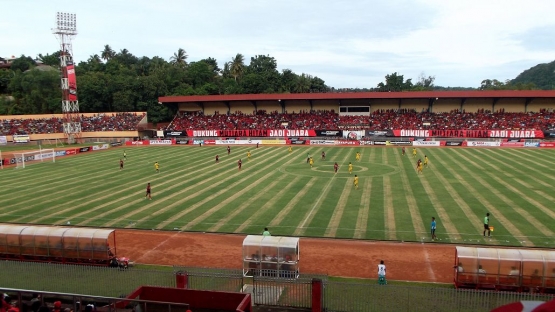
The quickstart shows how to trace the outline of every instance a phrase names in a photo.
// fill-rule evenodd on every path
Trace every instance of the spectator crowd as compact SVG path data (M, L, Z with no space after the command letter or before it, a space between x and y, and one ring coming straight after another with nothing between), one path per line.
M231 130L264 129L363 130L429 129L438 130L506 130L515 129L538 130L555 129L555 112L544 110L535 113L513 112L479 110L478 112L468 112L456 110L438 113L420 112L410 109L390 109L373 111L369 116L341 116L333 110L303 111L296 113L289 113L267 112L262 110L249 114L238 112L227 114L216 113L212 115L205 115L200 112L179 112L166 129L175 131L192 130ZM80 121L83 132L108 131L132 131L138 129L138 124L145 115L130 113L104 113L91 116L81 115ZM63 133L63 119L58 117L42 119L10 119L0 120L0 135L17 135L59 133Z
M124 131L137 130L138 124L144 116L144 114L122 113L102 113L91 116L87 116L81 115L80 120L83 133L84 132L109 131ZM63 133L63 119L58 117L35 119L10 119L0 120L0 135L17 135L36 134Z
M235 130L258 129L299 129L332 130L338 129L351 130L384 130L409 129L458 130L462 129L473 130L506 130L515 129L538 130L553 129L555 125L555 113L544 110L536 113L512 112L479 110L478 112L468 112L456 110L441 113L419 112L409 109L376 110L368 116L341 116L333 111L325 111L301 112L296 114L259 111L252 114L244 114L240 112L229 114L222 114L204 115L199 112L192 113L184 112L178 113L167 129L179 131L192 129L199 130Z

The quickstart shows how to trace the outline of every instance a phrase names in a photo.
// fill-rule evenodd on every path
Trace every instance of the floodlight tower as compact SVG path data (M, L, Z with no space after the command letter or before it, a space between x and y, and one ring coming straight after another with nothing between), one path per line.
M79 112L79 107L77 95L75 68L73 59L72 42L73 37L77 35L76 20L76 14L57 12L56 17L57 27L52 30L58 39L60 44L60 61L61 79L62 101L63 123L63 129L65 137L69 143L74 143L81 140L81 120Z

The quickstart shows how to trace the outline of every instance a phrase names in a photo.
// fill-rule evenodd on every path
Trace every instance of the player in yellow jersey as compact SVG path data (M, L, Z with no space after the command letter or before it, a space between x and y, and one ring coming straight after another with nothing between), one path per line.
M423 165L422 161L419 159L417 163L417 173L420 174L422 173Z
M313 167L314 161L312 157L311 156L309 162L311 169Z
M427 155L425 155L424 162L424 166L427 167L428 167L428 159Z
M355 175L354 178L354 183L355 189L359 190L358 189L359 179L357 175Z
M359 153L361 152L357 152L355 157L357 161L360 161L361 154Z
M417 156L417 153L416 148L413 148L412 152L412 156L415 157Z
M160 166L159 166L158 162L155 162L154 167L156 172L159 173L160 171L159 170Z
M353 167L352 163L349 163L348 168L349 174L352 174L353 168Z
M288 150L290 154L292 151L292 146L289 146Z
M251 153L249 150L247 153L247 159L250 160L251 154Z

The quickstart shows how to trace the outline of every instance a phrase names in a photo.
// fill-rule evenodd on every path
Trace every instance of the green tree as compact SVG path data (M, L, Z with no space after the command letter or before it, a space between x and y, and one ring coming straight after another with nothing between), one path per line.
M414 91L430 91L434 89L434 86L435 76L430 76L426 77L422 72L419 77L417 82L414 85L412 89Z
M116 54L114 50L108 45L109 44L105 45L103 50L101 53L101 58L107 62L108 61L113 58Z
M306 93L310 91L311 83L311 76L304 73L303 73L298 79L294 89L296 93Z
M238 53L235 57L234 56L229 64L229 68L230 74L234 77L235 81L243 76L245 67L244 62L244 57L242 54Z
M404 76L400 75L396 72L385 76L385 83L383 82L378 83L377 90L383 92L397 92L411 90L413 86L412 79L407 79L405 82Z
M35 61L30 57L24 56L26 55L21 55L20 57L12 61L10 69L14 72L19 70L19 71L23 72L27 70L36 65Z
M5 94L8 92L8 88L11 80L14 75L14 72L6 69L0 69L0 94Z
M37 59L45 65L48 65L54 67L59 68L60 64L60 51L57 51L52 54L45 54L47 55L38 54Z
M173 55L170 59L170 60L172 64L182 68L188 65L186 61L188 57L185 50L181 48L179 48L177 52L173 54Z

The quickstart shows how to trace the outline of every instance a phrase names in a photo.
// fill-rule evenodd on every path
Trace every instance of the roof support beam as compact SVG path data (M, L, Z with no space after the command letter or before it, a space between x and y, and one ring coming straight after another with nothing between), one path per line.
M495 111L495 106L498 102L500 99L501 98L493 98L492 107L492 113L496 112Z
M461 114L464 110L464 105L466 104L466 100L468 99L465 98L461 98L460 109Z
M309 100L310 110L311 112L313 109L313 101L311 100Z
M281 112L282 114L285 113L285 100L280 100L282 99L278 100L279 103L281 107Z
M525 110L526 114L528 112L528 108L529 104L533 101L533 98L527 98L525 102Z
M255 113L258 111L257 106L257 102L255 101L250 101L254 108ZM245 113L247 112L242 112Z
M230 102L228 101L224 101L224 105L228 108L227 109L226 115L229 115L231 113L230 110L231 109L230 106Z

